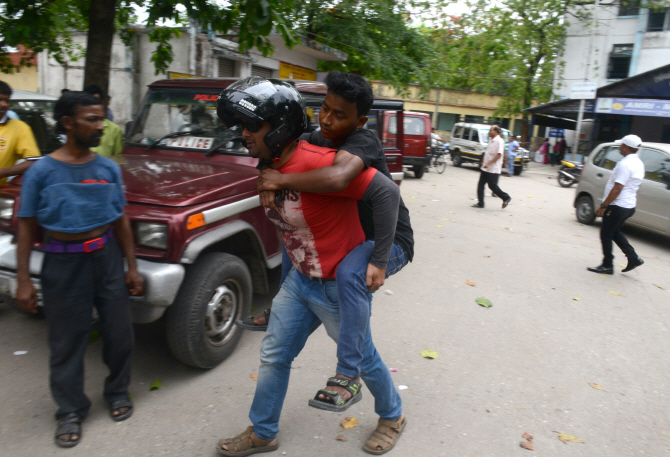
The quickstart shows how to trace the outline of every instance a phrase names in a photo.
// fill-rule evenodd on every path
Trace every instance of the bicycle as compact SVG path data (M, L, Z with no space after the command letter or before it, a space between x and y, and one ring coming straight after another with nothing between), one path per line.
M434 167L439 174L442 174L446 170L447 162L446 151L440 149L436 149L433 153L430 162L430 167Z

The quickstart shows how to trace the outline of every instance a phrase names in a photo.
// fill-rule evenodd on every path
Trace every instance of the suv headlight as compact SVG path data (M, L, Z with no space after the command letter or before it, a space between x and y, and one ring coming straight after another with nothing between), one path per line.
M136 243L141 246L159 249L166 250L168 245L168 225L160 223L138 222L135 229Z
M4 198L0 197L0 219L4 220L11 221L13 214L15 200L10 198Z

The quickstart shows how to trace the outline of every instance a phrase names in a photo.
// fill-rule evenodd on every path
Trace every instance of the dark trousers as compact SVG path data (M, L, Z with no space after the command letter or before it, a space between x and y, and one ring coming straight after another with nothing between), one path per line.
M486 172L482 170L480 176L477 189L477 194L480 206L484 207L484 188L487 183L489 188L496 196L501 197L504 202L510 200L510 196L498 187L498 181L500 174Z
M610 204L604 212L600 235L604 257L602 265L606 267L613 267L613 261L614 257L612 253L613 246L614 241L629 259L636 259L637 255L634 249L629 243L625 236L621 232L621 228L626 220L635 213L635 208L625 208Z
M103 348L103 359L110 371L104 383L104 398L108 403L128 399L128 388L130 381L131 358L134 341L129 295L126 285L122 252L116 240L111 238L101 249L87 253L46 253L41 274L41 280L45 315L48 323L50 354L50 385L53 397L58 406L57 419L72 412L86 418L91 403L84 393L84 357L91 330L93 306L97 309L100 319Z

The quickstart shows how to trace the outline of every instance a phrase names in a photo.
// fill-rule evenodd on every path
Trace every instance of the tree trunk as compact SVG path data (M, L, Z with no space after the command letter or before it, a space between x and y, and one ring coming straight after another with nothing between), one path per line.
M101 87L106 95L108 93L112 45L114 34L114 23L116 11L117 0L90 0L89 23L87 42L84 82L84 87L90 84L95 84Z

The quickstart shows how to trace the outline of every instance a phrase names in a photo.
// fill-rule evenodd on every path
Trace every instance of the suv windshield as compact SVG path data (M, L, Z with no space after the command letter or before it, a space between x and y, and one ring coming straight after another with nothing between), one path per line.
M490 128L485 128L487 129L481 129L479 130L480 136L480 142L484 144L488 144L489 140L489 136L488 136ZM502 129L502 137L506 145L509 141L509 136L510 132L506 129Z
M225 148L226 153L248 154L247 149L243 146L241 134L238 129L226 129L218 118L216 110L217 104L217 98L222 89L203 89L156 89L150 91L144 105L141 109L127 141L130 144L150 146L160 140L160 147L167 148L186 149L206 151L218 144ZM171 138L164 138L169 134L182 133Z

